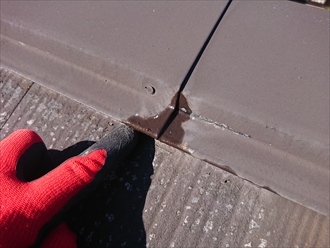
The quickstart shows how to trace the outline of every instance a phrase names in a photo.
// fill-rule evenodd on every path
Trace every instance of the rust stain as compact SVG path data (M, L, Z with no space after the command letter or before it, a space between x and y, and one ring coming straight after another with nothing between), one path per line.
M165 143L176 147L180 147L185 133L182 127L182 123L190 119L191 110L185 97L182 93L176 93L172 99L170 105L164 110L160 113L154 116L144 118L140 116L133 116L129 117L126 123L127 124L137 130L148 135Z
M179 148L183 140L185 132L181 124L190 119L190 115L192 112L188 104L188 102L185 96L181 93L179 93L174 96L171 102L171 106L177 106L174 108L175 114L173 120L168 120L170 121L162 134L159 138L159 140L165 143Z
M144 118L140 116L132 116L128 118L126 124L127 124L133 128L152 137L158 140L158 136L161 131L163 125L168 119L171 115L174 110L169 107L168 106L165 110L158 114L157 115L146 118Z

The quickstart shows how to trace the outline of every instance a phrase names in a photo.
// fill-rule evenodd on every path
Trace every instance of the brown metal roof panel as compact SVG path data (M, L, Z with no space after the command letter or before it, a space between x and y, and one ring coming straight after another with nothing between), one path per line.
M230 167L237 174L262 186L267 186L278 193L323 213L329 214L329 79L329 11L285 1L268 1L264 2L248 1L233 1L197 65L183 92L191 110L190 120L184 123L185 136L181 146L192 152L197 156L219 165Z
M180 85L206 38L228 1L208 2L184 1L173 2L153 1L136 2L120 1L67 1L63 2L49 1L1 1L1 65L6 67L61 93L120 119L125 119L135 114L142 116L148 116L158 113L167 106ZM109 102L117 102L116 108L110 106Z
M253 182L258 185L271 190L287 198L327 215L329 210L329 172L328 168L324 168L280 149L275 148L270 144L267 145L252 138L247 138L225 129L208 124L203 121L194 120L185 122L183 126L185 134L181 148L194 156L209 162L240 177Z

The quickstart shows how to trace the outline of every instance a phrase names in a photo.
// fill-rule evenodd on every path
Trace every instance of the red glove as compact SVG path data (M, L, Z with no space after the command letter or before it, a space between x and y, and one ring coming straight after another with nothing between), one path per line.
M84 156L78 156L68 160L56 168L40 178L28 182L24 176L30 171L40 170L40 166L25 160L30 157L25 154L34 154L31 150L37 146L44 145L41 139L35 132L28 130L19 130L9 136L0 143L0 247L28 247L34 245L41 236L41 231L45 230L54 219L57 218L87 192L92 186L96 187L96 182L100 181L101 177L131 150L132 150L136 142L136 136L134 131L124 126L122 126L91 147L86 151ZM76 238L68 230L66 226L61 225L53 231L47 239L44 244L49 244L58 239L60 233L66 245ZM63 237L67 234L67 238Z
M62 223L49 234L44 241L41 246L41 248L57 248L61 247L70 248L75 248L77 247L76 242L76 235L72 232L70 230L65 223Z

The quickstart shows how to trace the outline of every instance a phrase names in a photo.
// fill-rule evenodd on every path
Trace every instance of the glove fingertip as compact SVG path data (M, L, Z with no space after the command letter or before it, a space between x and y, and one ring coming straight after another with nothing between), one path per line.
M39 190L38 201L43 203L48 212L49 216L53 216L73 197L86 186L93 181L97 174L103 167L107 154L105 150L96 150L85 156L80 156L69 159L53 170L42 177L34 181L30 184L31 190Z

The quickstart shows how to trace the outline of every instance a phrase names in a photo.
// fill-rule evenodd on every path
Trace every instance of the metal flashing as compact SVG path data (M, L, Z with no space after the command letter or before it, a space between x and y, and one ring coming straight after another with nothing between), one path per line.
M197 157L209 160L216 164L229 167L239 175L261 186L267 186L279 194L325 214L329 214L329 99L329 11L310 7L291 2L269 1L265 2L247 1L233 1L191 76L183 92L188 100L192 112L190 116L191 120L184 123L185 136L182 145Z
M321 213L329 216L329 45L329 12L288 1L283 2L275 1L258 2L254 1L181 1L177 2L147 1L143 2L67 1L63 2L45 1L1 1L1 66L8 69L123 122L129 123L139 130L243 178Z
M133 2L123 1L67 1L63 2L49 1L1 1L1 65L47 87L112 116L120 120L124 120L133 115L138 114L143 117L153 116L165 109L178 89L192 63L222 11L228 1L209 2L187 1L170 2L156 1Z

